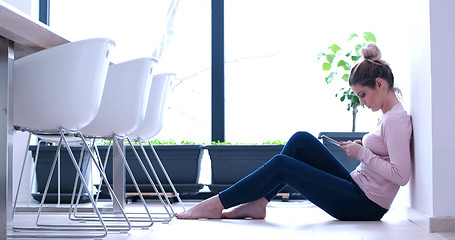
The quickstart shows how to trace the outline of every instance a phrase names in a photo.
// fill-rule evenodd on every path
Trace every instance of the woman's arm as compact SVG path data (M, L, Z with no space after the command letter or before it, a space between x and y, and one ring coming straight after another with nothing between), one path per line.
M381 135L387 148L388 156L389 161L376 155L370 150L364 147L361 147L358 152L358 159L365 163L370 169L386 179L402 186L404 186L409 180L411 172L410 140L412 129L410 118L406 115L393 114L384 119L381 130Z

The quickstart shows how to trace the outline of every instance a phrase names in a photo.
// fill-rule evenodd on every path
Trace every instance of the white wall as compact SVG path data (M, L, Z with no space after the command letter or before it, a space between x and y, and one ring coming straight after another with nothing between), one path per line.
M39 19L39 0L2 0L5 2L18 9L19 10L32 17L32 19Z
M410 186L411 200L410 206L429 216L432 216L432 198L433 187L432 180L433 178L431 168L432 170L432 118L431 113L432 107L430 57L430 35L429 0L419 0L414 2L415 3L411 36L411 48L410 55L411 71L410 75L411 79L411 103L410 114L412 115L414 140L414 168L413 175Z
M433 207L433 217L455 216L455 188L452 183L455 183L455 153L454 144L452 140L455 135L455 110L452 104L452 99L455 89L455 84L453 72L454 63L453 52L453 45L455 42L455 29L452 27L455 22L455 16L452 11L455 10L455 2L451 0L430 0L430 31L431 53L431 91L432 101L431 106L432 110L433 158L433 194L434 198Z
M455 30L451 27L455 20L455 16L451 13L455 8L455 2L450 0L417 0L412 2L412 10L413 14L410 47L411 104L410 111L413 120L414 134L414 163L413 176L409 185L404 191L408 198L400 196L398 204L404 204L408 209L408 217L415 222L431 231L455 231L455 188L453 184L455 180L455 154L454 143L451 141L455 133L455 110L452 106L451 101L455 88L455 83L453 73L453 56L451 52L452 46L455 41Z

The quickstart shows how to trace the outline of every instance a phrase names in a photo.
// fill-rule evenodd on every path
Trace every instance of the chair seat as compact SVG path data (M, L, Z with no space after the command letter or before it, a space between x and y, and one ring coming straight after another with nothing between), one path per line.
M99 111L97 115L93 121L80 131L86 136L105 137L110 137L114 135L124 136L135 130L144 119L147 101L152 80L151 76L153 67L157 62L152 58L141 58L117 64L109 67L105 88L103 94Z
M171 82L175 79L175 74L169 73L154 75L151 88L144 120L138 127L135 131L128 134L131 139L149 139L153 137L158 134L161 130L163 125L163 119L164 111L166 107L166 101Z
M13 126L45 130L54 130L62 128L71 129L79 129L85 126L93 120L98 111L105 82L109 61L109 53L114 44L113 40L98 38L64 44L56 47L40 51L14 61L13 112Z

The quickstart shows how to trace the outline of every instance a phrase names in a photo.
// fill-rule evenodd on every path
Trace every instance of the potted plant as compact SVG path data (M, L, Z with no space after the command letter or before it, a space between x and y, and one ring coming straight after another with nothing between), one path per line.
M349 86L348 81L351 70L359 60L361 57L361 49L371 42L376 43L376 38L374 34L370 32L364 32L360 35L355 33L350 34L345 43L341 44L333 44L328 47L326 51L319 53L317 57L318 61L322 62L322 69L328 73L324 79L327 84L330 84L334 81L341 81L347 85L341 88L334 96L342 102L347 102L347 110L352 112L352 132L321 132L319 135L319 139L323 134L339 141L343 141L361 139L366 133L363 132L359 133L356 132L356 122L358 110L360 103L359 99ZM352 171L357 166L359 162L357 159L350 159L344 151L337 146L330 143L323 139L323 142L348 170Z
M261 166L273 157L281 152L286 142L278 141L269 141L261 144L254 143L250 144L234 144L227 142L214 142L210 145L205 146L209 154L211 162L212 177L211 184L208 186L212 193L217 193L229 187ZM281 193L297 193L292 189L287 187Z
M187 195L197 194L203 187L199 182L199 175L201 166L201 162L204 150L202 145L191 142L182 141L179 144L173 140L167 141L160 141L155 139L151 141L154 148L176 189L180 194ZM154 192L154 191L148 179L136 157L131 147L125 143L124 150L127 161L142 192ZM166 192L173 192L157 161L153 152L149 145L143 145L144 148ZM149 171L151 178L156 182L147 162L142 150L138 144L133 146L139 155L143 163ZM125 184L126 192L137 192L129 175L125 170ZM106 168L106 175L111 182L112 176L112 148ZM104 162L108 146L98 146L101 158ZM106 192L107 189L102 188L102 192Z
M355 33L350 34L345 44L342 45L338 44L333 44L328 47L328 51L325 51L318 54L318 60L323 62L322 67L323 70L329 72L329 73L324 79L327 84L331 84L334 80L343 81L348 84L349 75L351 70L361 57L361 49L371 42L376 43L376 39L374 34L370 32L364 32L361 37ZM360 106L360 100L348 85L345 87L341 88L335 96L342 102L348 101L347 110L352 112L352 132L355 132L356 124L356 119L358 110L358 106Z
M77 173L69 154L64 147L61 147L60 152L60 164L57 165L53 173L45 202L48 203L57 203L60 196L60 203L70 203L74 185L75 178ZM33 198L38 201L41 201L47 182L47 181L55 155L57 151L57 146L53 145L40 144L42 145L38 145L30 146L29 149L32 153L36 166L36 180L37 192L32 193ZM82 172L86 173L85 180L89 182L91 173L89 164L87 164L88 160L88 155L84 154L82 161ZM82 148L81 146L71 146L71 150L78 162ZM89 197L87 191L83 189L80 202L89 202ZM60 185L58 182L58 173L60 167ZM79 178L77 191L78 189L79 191L80 181ZM40 151L36 154L38 149Z

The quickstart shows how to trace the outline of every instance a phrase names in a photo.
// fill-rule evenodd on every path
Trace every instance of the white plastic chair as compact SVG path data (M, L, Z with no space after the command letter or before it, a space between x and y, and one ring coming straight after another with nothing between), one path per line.
M135 131L144 120L150 88L152 83L152 70L157 60L150 58L141 58L111 66L108 72L107 79L100 107L98 114L92 122L80 131L86 136L95 139L99 138L111 140L117 149L122 152L121 144L125 138L131 143L127 137L131 132ZM130 217L131 222L144 222L147 217L149 225L138 227L147 227L152 225L154 221L127 161L124 154L120 154L123 160L123 164L132 180L144 206L146 217ZM77 212L77 204L73 214L77 218L82 218L89 221L91 217ZM153 180L149 177L150 182L154 185ZM145 166L142 166L145 173L146 171ZM120 198L125 196L116 196ZM106 166L106 162L102 165Z
M169 89L172 82L175 78L175 74L171 73L164 73L160 74L154 75L151 89L144 120L140 125L133 133L129 133L129 137L134 140L138 139L142 139L147 140L157 135L161 130L163 126L163 121L164 111L166 107L166 103Z
M76 135L81 137L84 144L85 140L79 130L87 125L94 119L98 112L105 83L109 62L110 51L115 44L112 40L99 38L80 41L62 45L41 51L14 61L13 77L14 81L13 102L13 124L16 129L35 134L60 134L58 149L63 145L68 151L83 187L88 191L90 191L79 166L70 149L65 135ZM50 178L47 185L39 208L35 227L12 227L16 231L20 231L20 234L16 232L11 237L40 237L44 238L79 237L83 238L92 237L106 237L108 229L91 195L89 196L93 209L100 223L95 225L73 224L40 224L39 219L49 186ZM59 234L39 235L31 233L30 231L50 232ZM54 172L57 156L57 152L49 176ZM84 234L73 234L76 230L84 231ZM86 232L90 230L103 232L101 233ZM95 164L100 170L100 165ZM132 226L126 226L129 230Z
M60 128L73 129L80 129L90 123L95 117L99 108L109 62L109 55L110 49L114 44L110 39L91 39L62 45L41 51L14 61L14 103L13 122L15 126L32 129L47 130L54 132ZM81 106L76 108L72 106Z
M185 208L181 199L164 166L150 141L150 139L157 135L161 130L163 126L163 121L164 111L167 107L166 102L170 86L176 75L172 73L162 73L154 76L147 107L145 118L142 124L133 132L128 135L131 139L139 144L143 154L156 179L161 191L165 193L163 186L156 173L151 163L149 156L144 148L143 143L149 141L149 145L166 179L172 190L174 195L185 210ZM173 215L175 214L173 209L166 194L164 194L166 200L169 205Z

